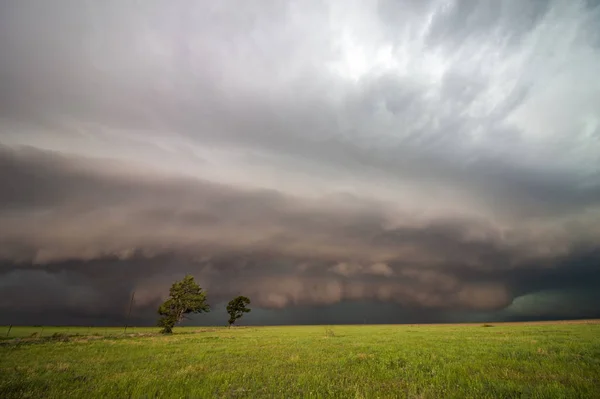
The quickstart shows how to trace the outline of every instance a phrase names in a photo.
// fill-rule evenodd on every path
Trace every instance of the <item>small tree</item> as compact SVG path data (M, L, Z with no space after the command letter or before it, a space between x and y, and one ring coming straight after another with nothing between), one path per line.
M196 283L192 275L187 275L180 281L173 283L170 289L170 298L165 301L158 309L158 314L161 316L157 324L162 328L161 333L167 334L172 332L173 327L178 323L185 319L187 314L192 313L210 312L210 308L206 301L206 293Z
M227 311L230 317L228 321L230 328L232 324L234 324L236 320L242 317L244 313L248 313L252 309L245 307L251 303L250 299L244 296L238 296L230 301L227 306Z

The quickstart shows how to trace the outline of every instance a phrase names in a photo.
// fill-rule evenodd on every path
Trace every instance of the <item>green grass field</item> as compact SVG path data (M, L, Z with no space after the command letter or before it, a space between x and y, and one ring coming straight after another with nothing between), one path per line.
M100 398L157 397L200 398L224 397L383 398L404 397L419 398L600 398L600 324L591 322L576 324L496 324L491 327L476 325L321 326L222 328L178 327L172 336L158 336L156 328L136 328L125 336L122 328L67 328L45 327L40 338L41 327L13 327L9 337L5 337L7 328L0 328L0 398L47 398L96 397Z

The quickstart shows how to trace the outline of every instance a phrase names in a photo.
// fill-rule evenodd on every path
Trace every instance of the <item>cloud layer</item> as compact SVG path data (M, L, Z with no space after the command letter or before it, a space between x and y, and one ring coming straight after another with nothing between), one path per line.
M591 316L600 315L591 287L600 280L600 81L596 78L600 57L600 6L591 1L468 1L290 2L200 3L181 0L165 2L15 2L0 5L0 229L1 310L7 323L16 315L31 323L44 311L63 316L63 320L118 320L135 289L137 313L149 317L172 281L186 273L194 273L216 303L242 293L266 311L265 322L310 322L298 308L342 306L341 322L354 321L349 303L388 309L377 321L447 320L485 315L490 318L550 317Z

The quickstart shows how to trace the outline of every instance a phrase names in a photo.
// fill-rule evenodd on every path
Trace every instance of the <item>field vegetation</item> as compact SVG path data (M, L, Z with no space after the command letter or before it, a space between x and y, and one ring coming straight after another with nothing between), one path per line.
M258 398L262 397L351 398L600 398L600 324L590 321L579 323L503 324L473 325L391 325L244 327L225 328L177 327L171 335L158 334L159 328L129 328L126 335L121 328L53 327L13 327L7 337L8 327L0 328L0 398L72 398L143 398L158 397L199 398Z

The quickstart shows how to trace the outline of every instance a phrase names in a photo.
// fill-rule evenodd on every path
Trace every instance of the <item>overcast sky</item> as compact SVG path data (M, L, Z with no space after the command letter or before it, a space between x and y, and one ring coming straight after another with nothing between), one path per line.
M221 324L228 320L221 304L237 294L249 296L256 311L246 316L245 323L383 323L600 317L600 2L593 0L450 0L241 1L0 0L0 324L114 324L123 322L131 295L135 290L135 323L155 323L157 307L173 281L189 273L206 289L214 312L194 318L197 324Z

